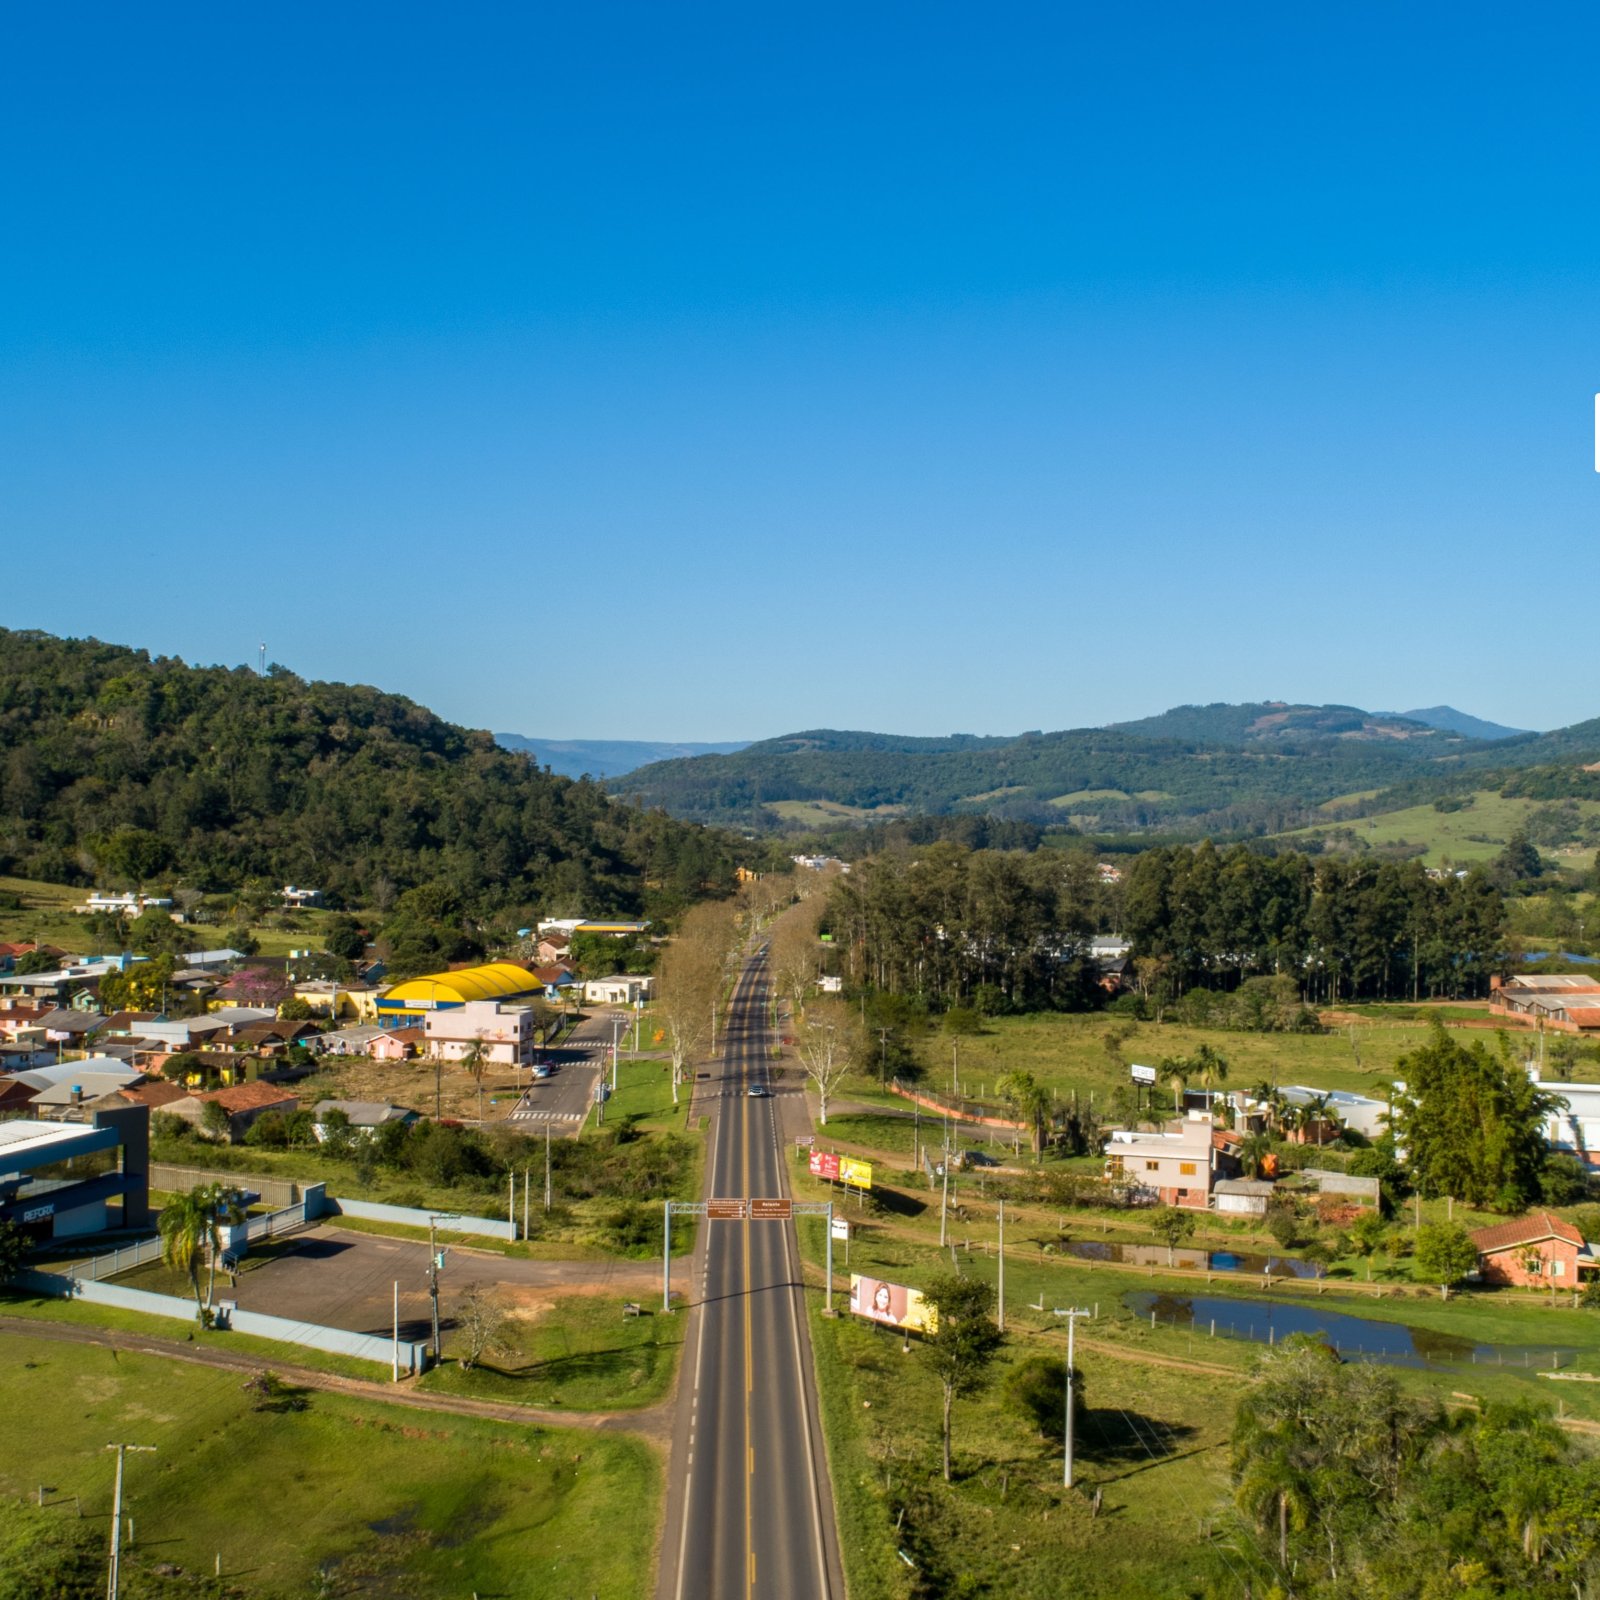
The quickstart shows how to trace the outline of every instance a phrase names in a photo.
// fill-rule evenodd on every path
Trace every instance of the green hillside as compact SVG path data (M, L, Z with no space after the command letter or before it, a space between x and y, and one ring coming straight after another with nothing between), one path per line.
M0 629L0 874L71 885L179 884L210 893L257 882L309 884L345 904L385 908L411 890L427 900L415 909L431 921L467 919L509 907L629 913L678 903L731 882L734 841L612 800L595 784L555 777L481 733L451 725L411 701L364 686L308 681L275 667L264 677L244 668L200 667L101 642Z

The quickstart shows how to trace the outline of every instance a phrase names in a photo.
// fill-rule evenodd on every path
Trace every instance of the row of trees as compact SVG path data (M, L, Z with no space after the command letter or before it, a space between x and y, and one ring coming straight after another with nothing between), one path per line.
M889 993L918 995L936 1009L970 1006L980 1011L1087 1007L1103 999L1098 970L1085 953L1092 933L1116 926L1132 941L1138 989L1157 1012L1196 989L1230 993L1255 980L1287 979L1291 995L1260 984L1234 1022L1256 1028L1303 1026L1302 1004L1481 993L1507 958L1505 903L1486 874L1431 879L1418 863L1354 861L1204 844L1156 848L1133 858L1119 891L1101 885L1091 857L1065 852L972 852L942 841L922 851L872 857L833 888L826 919L840 939L853 981Z

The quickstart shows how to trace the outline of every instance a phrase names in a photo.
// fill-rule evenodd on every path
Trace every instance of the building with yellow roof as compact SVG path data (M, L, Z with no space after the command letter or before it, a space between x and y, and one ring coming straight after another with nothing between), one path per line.
M543 985L536 975L524 967L508 962L496 962L416 977L393 986L377 999L378 1022L386 1026L406 1025L429 1013L459 1008L473 1001L530 999L543 993Z

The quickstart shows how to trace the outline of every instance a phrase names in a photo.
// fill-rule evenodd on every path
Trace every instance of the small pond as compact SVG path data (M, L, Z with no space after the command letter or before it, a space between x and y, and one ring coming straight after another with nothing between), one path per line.
M1298 1333L1320 1336L1343 1357L1418 1368L1500 1365L1539 1370L1570 1366L1580 1351L1563 1345L1490 1344L1414 1325L1366 1317L1299 1302L1141 1291L1125 1294L1123 1303L1140 1318L1188 1328L1208 1337L1214 1322L1216 1335L1272 1343Z
M1053 1246L1056 1252L1088 1261L1165 1268L1312 1279L1322 1276L1321 1266L1294 1257L1250 1252L1216 1251L1179 1247L1169 1251L1165 1245L1139 1245L1106 1240L1063 1240Z

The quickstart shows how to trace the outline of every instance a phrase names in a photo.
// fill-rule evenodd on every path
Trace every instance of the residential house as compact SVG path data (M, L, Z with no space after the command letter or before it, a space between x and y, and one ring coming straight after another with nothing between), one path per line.
M459 1060L480 1040L487 1060L496 1065L532 1066L534 1058L535 1018L530 1008L505 1005L497 1001L471 1001L451 1009L427 1013L423 1023L426 1051L430 1057Z
M1218 1142L1209 1114L1192 1111L1184 1121L1171 1123L1163 1131L1113 1130L1105 1149L1107 1179L1132 1183L1135 1193L1168 1204L1194 1209L1209 1208L1212 1185L1217 1176L1231 1176L1236 1167L1225 1142Z
M1536 1068L1530 1068L1529 1075L1536 1088L1556 1098L1558 1104L1547 1114L1544 1131L1546 1140L1553 1150L1574 1155L1591 1167L1600 1167L1600 1084L1543 1080L1538 1077Z
M291 1045L302 1044L309 1045L319 1037L319 1031L315 1024L308 1021L272 1020L252 1020L231 1030L224 1042L229 1047L271 1056L284 1053Z
M89 1042L104 1026L104 1019L98 1015L79 1010L58 1008L46 1014L39 1022L48 1043L69 1048L86 1048Z
M103 913L136 917L148 909L171 911L173 903L171 897L149 896L131 892L97 892L90 893L86 902L73 908L75 913L81 915Z
M1600 1267L1579 1229L1543 1210L1474 1232L1470 1237L1479 1255L1479 1277L1484 1283L1526 1287L1577 1287L1580 1272Z
M314 1043L307 1041L308 1047L316 1049L320 1054L365 1055L373 1041L384 1038L385 1030L375 1023L361 1023L322 1034Z
M260 1117L269 1113L292 1114L299 1106L295 1095L271 1084L256 1081L240 1083L215 1091L193 1093L162 1108L170 1114L178 1116L197 1127L201 1127L205 1104L217 1103L228 1116L228 1139L237 1142Z
M569 955L571 942L570 935L563 933L551 933L540 938L535 948L536 957L540 965L566 964Z
M1285 1101L1301 1110L1315 1102L1324 1102L1327 1115L1301 1126L1289 1136L1298 1142L1323 1143L1338 1137L1341 1128L1349 1128L1371 1140L1384 1136L1388 1130L1390 1102L1346 1091L1323 1090L1301 1085L1289 1085L1279 1091Z
M312 979L295 982L293 996L305 1002L316 1015L338 1019L349 1018L359 1021L369 1021L376 1018L378 990L367 983L343 983L329 979Z
M427 1044L427 1036L424 1028L415 1025L379 1031L379 1037L369 1042L365 1052L372 1060L392 1062L412 1059L424 1051Z
M532 975L539 985L543 998L551 1002L559 1003L564 997L564 992L573 988L579 981L569 968L558 965L534 968Z
M292 885L286 885L280 892L284 906L290 909L303 909L320 906L323 898L320 890L297 887Z
M419 1120L417 1112L389 1103L330 1099L317 1102L313 1112L316 1139L321 1143L326 1137L324 1122L328 1112L336 1110L344 1113L349 1128L362 1137L371 1137L379 1127L396 1123L408 1125Z
M34 1115L33 1101L36 1091L25 1084L16 1076L0 1076L0 1119Z

